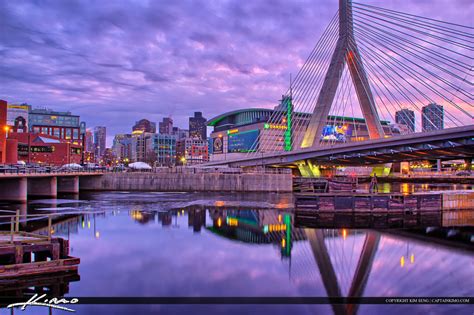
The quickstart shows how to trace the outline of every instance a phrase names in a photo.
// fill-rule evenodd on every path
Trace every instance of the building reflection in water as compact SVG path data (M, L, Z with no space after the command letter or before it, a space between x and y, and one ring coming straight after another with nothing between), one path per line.
M208 229L217 235L230 239L247 243L262 244L272 244L279 247L282 258L290 258L293 246L293 242L304 240L306 239L303 229L293 228L293 214L284 211L266 210L249 210L217 209L211 209L210 214L213 224Z

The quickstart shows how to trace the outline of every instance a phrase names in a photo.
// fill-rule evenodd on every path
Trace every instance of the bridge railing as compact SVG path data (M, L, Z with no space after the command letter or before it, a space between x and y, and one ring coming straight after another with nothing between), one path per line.
M210 173L229 174L291 174L291 170L283 168L266 168L262 167L248 168L234 168L212 167L203 168L201 167L159 167L148 169L136 169L128 168L124 169L116 168L103 168L91 169L87 168L77 169L60 168L52 169L22 168L8 168L0 166L0 177L3 175L25 175L36 174L53 175L76 174L80 175L89 174L120 173L132 172L135 173L161 173L174 174L178 173L187 174Z

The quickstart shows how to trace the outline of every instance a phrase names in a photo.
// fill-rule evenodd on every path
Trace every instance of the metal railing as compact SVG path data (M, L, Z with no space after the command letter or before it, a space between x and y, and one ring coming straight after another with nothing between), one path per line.
M0 239L0 244L13 244L17 236L20 241L24 241L26 239L23 237L29 237L28 242L31 243L39 242L50 241L52 236L52 228L51 230L52 222L52 217L61 214L50 214L20 215L20 210L16 210L15 215L0 215L0 219L10 219L10 232L2 231L1 230L0 235L9 235L8 240ZM20 217L47 217L48 221L48 234L47 236L39 234L20 231Z
M10 231L0 231L0 235L8 236L4 239L0 238L0 245L5 244L13 244L16 237L18 241L26 241L29 243L34 243L48 241L52 240L53 228L53 217L63 217L69 215L80 215L102 213L104 212L102 211L74 212L43 214L20 214L20 210L16 210L14 215L0 215L0 220L2 225L10 223ZM34 220L41 220L44 219L48 219L47 234L45 235L38 233L32 233L24 231L20 231L20 223L30 222Z

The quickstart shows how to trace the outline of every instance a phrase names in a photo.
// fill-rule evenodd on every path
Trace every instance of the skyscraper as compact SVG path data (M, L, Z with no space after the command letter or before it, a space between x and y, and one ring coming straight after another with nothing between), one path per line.
M194 112L194 117L189 117L189 133L191 138L196 138L202 140L203 140L207 139L207 130L206 123L207 119L202 116L202 112Z
M87 129L85 133L85 151L93 153L94 151L94 140L92 130L88 129Z
M101 158L103 155L105 151L106 147L106 127L104 126L96 126L94 129L94 140L95 152L96 158Z
M436 103L432 103L422 108L422 131L431 131L444 129L444 109L442 105L434 104Z
M132 131L137 131L137 130L149 133L156 133L156 123L150 121L146 119L142 119L138 121L137 121L133 127L132 126Z
M173 122L172 118L168 117L164 117L162 122L159 122L159 133L162 134L172 134L173 132Z
M415 114L413 110L407 109L401 109L395 113L395 120L397 124L402 124L406 126L409 132L411 132L411 133L415 131Z

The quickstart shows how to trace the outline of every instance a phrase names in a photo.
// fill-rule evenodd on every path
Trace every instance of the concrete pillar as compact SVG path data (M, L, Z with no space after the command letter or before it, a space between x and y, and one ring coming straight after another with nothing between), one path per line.
M442 163L441 159L437 159L436 162L437 162L436 166L437 164L437 170L435 171L440 172L442 171Z
M28 177L28 195L34 196L49 197L57 197L57 177Z
M12 201L17 202L26 203L27 199L27 178L10 178L8 179L0 179L0 200L5 201Z
M67 193L78 194L79 192L79 177L77 176L65 176L61 177L57 177L57 192L60 193Z

